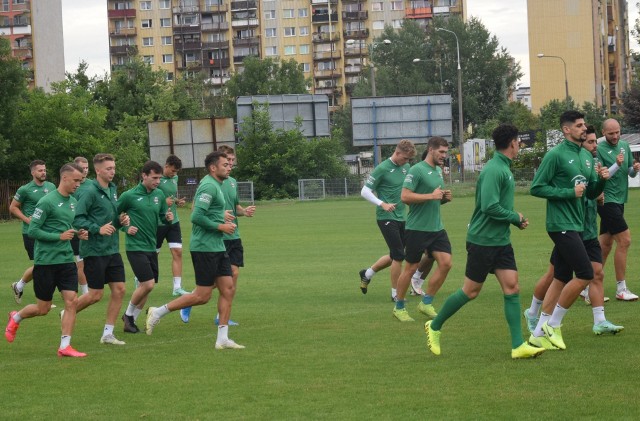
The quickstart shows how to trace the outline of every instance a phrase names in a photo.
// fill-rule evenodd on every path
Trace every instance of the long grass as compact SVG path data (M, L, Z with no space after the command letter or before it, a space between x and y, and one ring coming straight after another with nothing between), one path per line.
M242 269L232 316L241 326L230 328L230 337L248 348L240 351L214 351L214 302L193 309L191 323L183 324L176 313L163 318L152 336L124 334L119 322L115 334L128 343L121 348L98 344L104 322L105 300L79 313L73 340L74 347L89 354L86 359L57 359L60 327L57 309L45 317L23 321L14 344L0 341L0 419L397 419L639 419L640 412L637 408L640 334L639 303L615 302L612 266L607 263L605 291L613 300L606 305L607 318L626 327L620 335L597 337L591 332L592 316L590 308L577 301L566 317L563 331L568 350L546 353L536 360L512 361L501 292L494 278L489 278L480 296L448 321L442 329L442 356L434 357L426 347L422 316L415 310L419 299L410 296L408 307L417 322L401 324L392 318L388 270L375 275L366 296L359 291L358 271L374 262L386 249L375 223L373 206L360 199L311 202L279 202L259 204L255 218L240 220L246 267ZM544 230L544 201L525 195L516 196L516 207L530 219L530 229L511 233L520 274L522 308L528 306L535 281L546 271L551 243ZM454 266L434 303L439 309L447 295L461 287L466 259L463 245L474 198L464 196L445 206L443 219L453 245ZM8 285L18 279L28 262L21 243L19 223L0 223L1 315L17 308ZM171 299L170 256L166 245L161 254L161 280L147 304L160 306ZM631 246L627 272L630 289L640 291L638 246ZM639 213L640 191L633 191L625 213L633 233L640 233ZM193 272L188 249L184 249L184 287L193 287ZM185 246L191 232L186 211L180 215ZM127 262L127 300L134 287ZM23 297L23 305L34 301L30 286Z

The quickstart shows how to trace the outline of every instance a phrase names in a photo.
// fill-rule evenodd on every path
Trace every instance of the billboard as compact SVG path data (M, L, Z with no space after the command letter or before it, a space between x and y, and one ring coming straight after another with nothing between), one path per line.
M353 146L367 146L394 145L404 138L410 140L417 144L426 144L429 138L435 136L444 137L450 144L452 140L452 119L451 98L450 94L436 94L429 95L355 98L351 98L353 139Z

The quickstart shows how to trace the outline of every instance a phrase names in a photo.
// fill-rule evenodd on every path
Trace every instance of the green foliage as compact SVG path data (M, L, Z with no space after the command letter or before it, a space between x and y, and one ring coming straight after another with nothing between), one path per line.
M479 138L490 139L493 131L499 124L511 124L516 126L520 132L524 132L539 129L539 118L531 112L525 105L519 102L509 102L504 104L495 117L488 120L478 127L474 135Z
M7 157L6 152L9 147L9 141L13 125L17 115L17 106L23 99L27 92L25 73L21 66L20 61L12 56L10 43L8 39L4 38L0 38L0 167L3 167Z
M622 98L621 111L624 116L624 126L629 130L636 132L640 130L640 81L635 80L628 91L623 94ZM638 19L636 22L636 28L638 25Z
M238 165L235 178L253 181L257 199L289 198L297 196L297 180L301 178L336 178L348 176L348 169L342 161L343 148L337 139L319 139L307 140L298 127L290 130L273 129L266 105L255 104L251 117L245 119L240 130L240 144L237 149Z

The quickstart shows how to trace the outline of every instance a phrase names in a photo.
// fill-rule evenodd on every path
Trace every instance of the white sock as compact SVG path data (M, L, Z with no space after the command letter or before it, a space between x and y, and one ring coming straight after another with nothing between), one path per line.
M222 343L228 340L228 326L226 325L222 325L218 327L218 333L216 341L216 343Z
M62 335L61 338L60 349L63 349L69 346L70 345L71 337L71 336Z
M530 317L536 317L542 305L543 301L538 299L534 296L533 295L531 304L528 310L528 313Z
M603 306L599 306L597 307L593 307L592 309L594 320L594 324L597 324L606 321L605 315L604 308Z
M173 290L181 288L181 277L173 277Z
M414 274L413 273L412 277L417 279L421 279L423 272L422 272L418 270L416 270Z
M560 327L562 323L563 318L567 312L568 310L557 304L550 319L549 320L548 325L555 328Z
M170 313L170 311L167 306L166 304L162 306L157 308L154 313L157 316L160 318Z
M395 288L391 288L391 293L392 297L396 297L397 295L397 289Z
M16 289L18 292L22 292L24 288L25 284L25 283L21 278L16 284Z
M134 306L133 315L134 321L137 320L138 317L142 311L142 309L135 307Z
M627 289L626 282L625 280L621 280L617 281L617 287L616 289L618 293Z
M542 325L546 322L548 321L551 316L551 315L544 312L542 312L538 323L533 333L533 336L538 337L544 336L544 333L542 329Z
M14 323L15 322L19 324L23 319L19 314L17 311L13 316Z
M79 286L82 294L85 294L89 292L88 284L83 284L85 285L80 284Z
M371 267L367 269L365 273L365 277L370 280L375 274L376 273Z
M125 312L125 315L129 316L133 316L135 311L136 307L132 302L130 302Z
M215 319L217 322L219 319L219 313L217 313Z
M105 324L103 332L103 337L110 335L113 335L114 327L114 325L109 325Z

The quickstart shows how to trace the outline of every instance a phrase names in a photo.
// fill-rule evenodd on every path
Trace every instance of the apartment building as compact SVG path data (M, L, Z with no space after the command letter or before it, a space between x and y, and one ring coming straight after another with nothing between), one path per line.
M62 15L62 7L60 1L8 0L0 0L0 37L7 38L10 42L13 56L19 58L24 69L28 71L29 85L43 88L48 93L51 89L51 83L65 80L64 49Z
M301 64L305 75L313 80L312 93L329 95L331 106L342 105L360 76L362 70L369 62L371 45L375 37L380 36L386 24L400 29L403 19L413 19L426 27L435 16L461 16L466 19L465 0L435 0L425 1L389 0L383 1L355 0L107 0L112 70L127 62L133 56L139 56L156 68L166 70L168 80L178 76L203 73L215 87L221 87L234 71L241 71L244 58L248 56L277 57L284 60L292 58Z
M529 35L529 46L532 108L535 113L552 99L564 100L566 96L570 96L579 104L586 102L593 102L606 109L608 113L617 113L622 95L630 86L631 67L629 45L629 21L627 0L575 0L567 1L545 0L527 0Z

